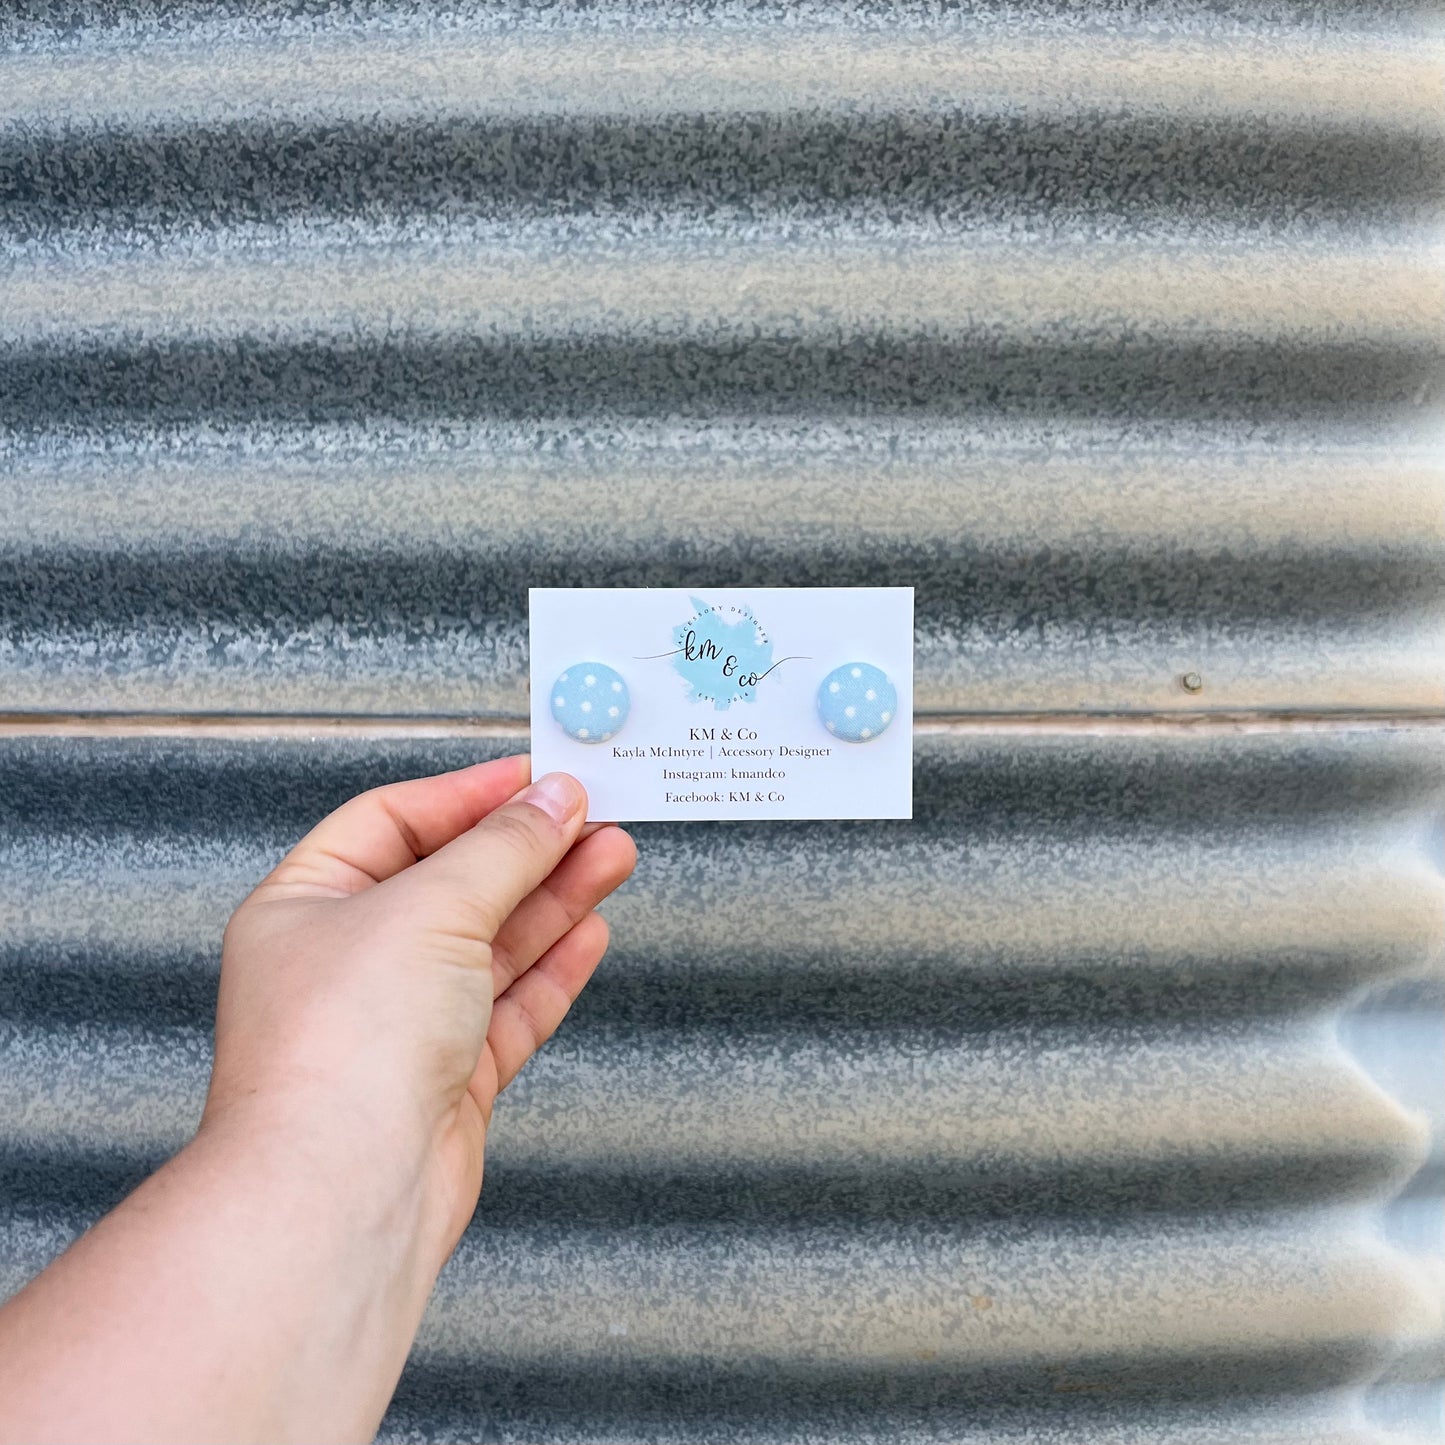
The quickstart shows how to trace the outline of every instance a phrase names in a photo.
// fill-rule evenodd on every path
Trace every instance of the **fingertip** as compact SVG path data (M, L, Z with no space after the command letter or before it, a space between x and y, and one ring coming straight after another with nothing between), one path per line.
M564 772L552 772L538 779L519 794L518 801L537 808L563 829L574 820L586 816L587 796L581 783L573 776Z
M631 834L616 824L612 824L609 845L617 857L619 873L618 882L622 882L632 874L638 860L637 844Z
M443 776L454 782L460 797L466 800L466 805L473 814L471 821L473 825L525 789L530 781L531 761L529 754L513 754L501 758L485 760L463 767Z
M517 778L516 787L520 789L526 785L530 777L530 756L522 752L493 759L485 759L456 770L451 776L463 778L482 776L490 779L509 772Z
M587 825L574 846L574 854L585 853L590 873L597 878L603 892L610 892L631 876L637 861L637 849L632 837L615 823Z
M594 910L581 920L579 927L584 930L583 936L595 949L599 957L604 953L610 942L610 926L602 914Z

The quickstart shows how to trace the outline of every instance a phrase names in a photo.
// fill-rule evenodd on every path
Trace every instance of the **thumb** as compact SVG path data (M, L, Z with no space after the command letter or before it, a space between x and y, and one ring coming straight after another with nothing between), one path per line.
M424 924L463 932L476 941L490 943L517 905L546 879L576 841L586 814L587 796L581 784L569 774L557 772L542 777L433 854L380 886L383 890L396 886L406 893L409 908L420 908Z

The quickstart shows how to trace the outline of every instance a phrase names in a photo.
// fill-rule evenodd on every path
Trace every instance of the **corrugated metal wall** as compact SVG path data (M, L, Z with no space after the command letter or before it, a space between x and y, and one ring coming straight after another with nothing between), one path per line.
M113 5L22 2L0 26L0 1293L15 1287L187 1134L201 1105L220 927L247 888L317 815L361 786L523 746L528 584L914 583L919 593L915 823L643 826L638 877L611 905L615 949L570 1024L500 1105L483 1206L443 1280L384 1433L389 1439L1320 1442L1441 1439L1445 730L1445 482L1440 445L1445 55L1434 8L1401 3L716 0L406 6L386 0L161 0Z

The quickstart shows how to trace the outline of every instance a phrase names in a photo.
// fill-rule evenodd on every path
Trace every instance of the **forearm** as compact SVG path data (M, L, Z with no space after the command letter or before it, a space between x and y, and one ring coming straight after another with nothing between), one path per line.
M206 1127L192 1143L0 1312L0 1440L360 1440L372 1436L396 1382L440 1262L442 1243L426 1220L420 1180L389 1185L385 1170L359 1180L353 1160L343 1169L334 1132L313 1137L224 1119Z

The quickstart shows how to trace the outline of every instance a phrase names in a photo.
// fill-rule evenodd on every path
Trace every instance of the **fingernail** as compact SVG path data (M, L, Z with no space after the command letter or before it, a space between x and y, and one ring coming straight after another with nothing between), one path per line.
M540 809L560 825L565 824L583 804L584 794L578 782L565 772L555 772L545 775L533 783L521 794L521 800Z

